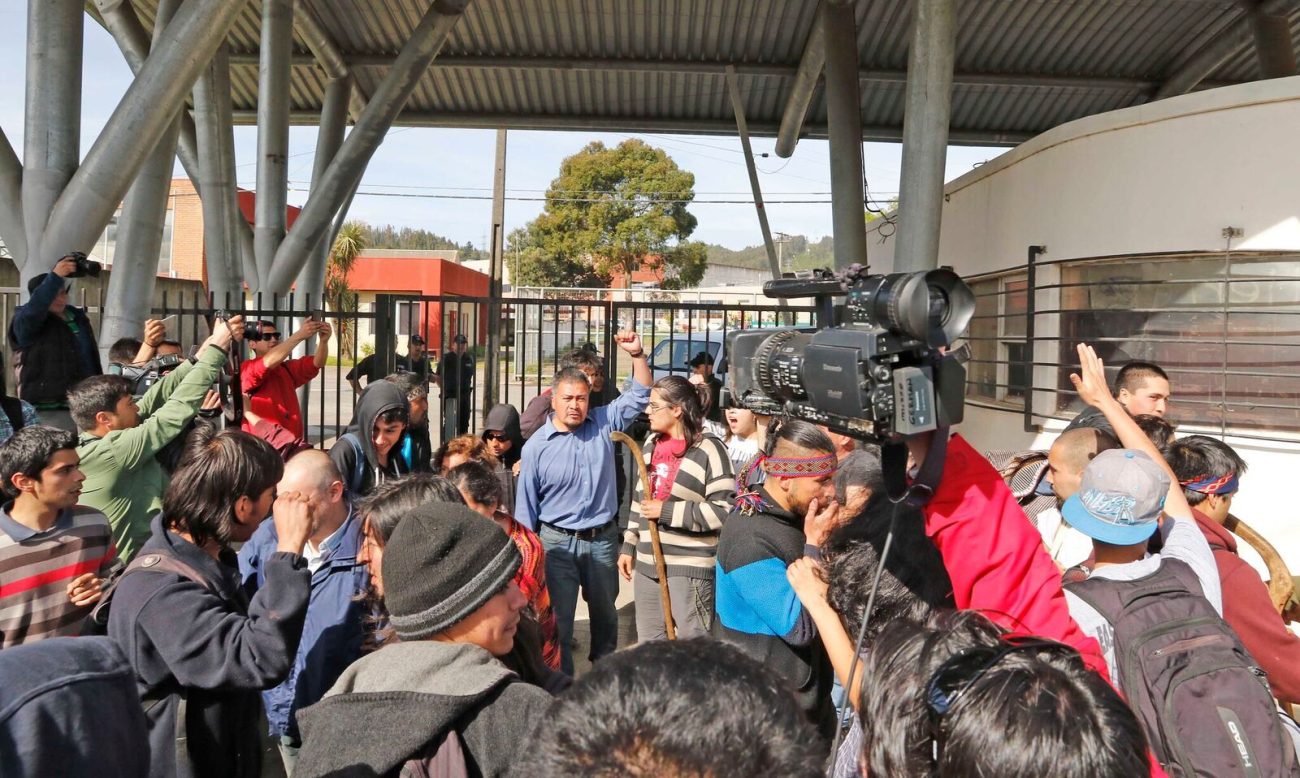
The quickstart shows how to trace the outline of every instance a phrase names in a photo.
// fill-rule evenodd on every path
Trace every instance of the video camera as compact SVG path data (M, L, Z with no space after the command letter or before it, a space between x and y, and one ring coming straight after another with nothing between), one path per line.
M137 399L144 395L152 385L172 371L184 361L183 357L179 355L167 355L154 358L144 364L137 364L109 363L107 372L111 375L120 375L133 382L132 394Z
M968 285L950 269L868 276L860 264L837 275L828 270L815 271L811 277L766 281L764 294L779 299L815 297L818 310L818 327L740 330L727 334L728 382L733 403L761 414L794 416L860 439L884 442L959 423L964 412L965 352L951 354L947 348L963 334L974 312L975 298ZM832 301L838 296L846 296L841 306Z

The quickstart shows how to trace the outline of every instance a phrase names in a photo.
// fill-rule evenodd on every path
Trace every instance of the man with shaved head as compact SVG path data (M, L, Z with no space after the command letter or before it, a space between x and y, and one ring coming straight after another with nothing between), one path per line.
M295 712L320 700L348 665L360 657L364 631L365 608L357 596L367 590L370 581L366 566L356 560L362 541L362 522L345 494L343 478L326 452L308 448L289 459L276 489L280 493L297 492L306 496L317 517L316 531L305 544L303 556L311 573L311 592L302 638L289 676L277 687L262 692L271 734L279 738L281 755L287 771L291 775L301 742ZM239 566L244 586L250 595L265 583L266 562L276 554L278 541L274 520L267 518L239 552Z
M1048 457L1048 469L1044 479L1050 486L1056 500L1056 507L1039 513L1036 522L1044 543L1053 559L1063 570L1085 562L1092 553L1092 540L1062 520L1060 510L1066 500L1078 491L1083 472L1091 461L1101 452L1121 447L1113 435L1099 428L1082 427L1063 432L1051 447Z

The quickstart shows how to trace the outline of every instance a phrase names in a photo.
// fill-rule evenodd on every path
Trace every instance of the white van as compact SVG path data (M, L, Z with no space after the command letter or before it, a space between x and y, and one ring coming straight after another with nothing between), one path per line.
M654 380L658 380L669 375L679 375L688 378L692 371L689 363L700 352L706 351L713 357L715 372L719 372L724 354L725 346L724 331L700 331L688 334L675 334L659 340L652 349L649 361Z

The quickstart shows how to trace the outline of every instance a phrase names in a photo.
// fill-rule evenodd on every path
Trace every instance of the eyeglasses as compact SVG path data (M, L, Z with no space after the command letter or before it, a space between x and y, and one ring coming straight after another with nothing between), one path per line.
M656 413L663 410L672 408L672 405L655 403L652 402L647 404L646 409L647 413Z
M246 339L250 341L261 341L280 340L282 336L280 332L268 332L264 333L246 333Z
M940 665L933 673L926 687L925 699L928 715L932 746L931 759L937 769L947 737L944 719L963 695L989 671L1008 655L1022 651L1056 651L1073 654L1074 649L1064 644L1036 637L1011 635L1004 637L1000 645L973 648L955 654Z
M509 436L505 433L493 432L488 432L484 437L489 440L503 442L509 440Z

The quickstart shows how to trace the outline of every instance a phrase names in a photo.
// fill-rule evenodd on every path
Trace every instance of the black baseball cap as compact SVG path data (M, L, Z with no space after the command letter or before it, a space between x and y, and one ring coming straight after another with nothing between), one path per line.
M469 339L463 334L457 334L454 338L454 342L460 344L460 343L467 344Z
M408 343L411 344L425 345L426 343L425 339L421 336L417 334L414 334L408 337Z

